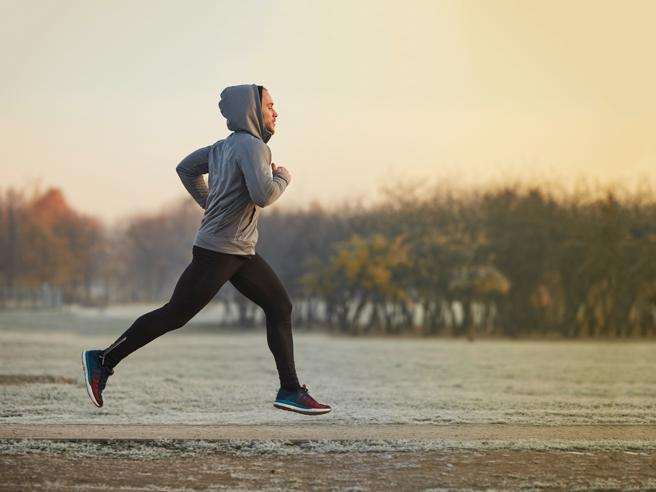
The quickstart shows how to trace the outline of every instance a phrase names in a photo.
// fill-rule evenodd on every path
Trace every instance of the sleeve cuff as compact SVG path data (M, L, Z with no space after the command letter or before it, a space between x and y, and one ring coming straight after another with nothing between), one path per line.
M287 186L289 183L289 181L285 178L283 174L279 173L274 173L273 175L274 177L278 177L282 179L286 184Z

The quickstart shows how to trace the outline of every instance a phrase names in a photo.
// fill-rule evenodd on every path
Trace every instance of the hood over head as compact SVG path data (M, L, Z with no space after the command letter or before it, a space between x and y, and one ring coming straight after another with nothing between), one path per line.
M262 116L261 107L261 103L257 85L253 84L246 84L226 87L220 94L220 100L218 104L222 115L226 118L228 129L232 131L245 131L266 143L271 138L272 133L265 128Z

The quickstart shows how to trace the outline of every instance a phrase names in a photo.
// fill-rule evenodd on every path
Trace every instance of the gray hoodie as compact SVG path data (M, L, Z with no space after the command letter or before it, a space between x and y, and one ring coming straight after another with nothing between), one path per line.
M228 129L233 132L226 138L192 153L179 163L176 170L185 188L205 211L194 245L220 252L241 255L253 255L258 237L257 224L261 209L277 200L288 184L283 174L271 173L271 151L266 144L272 135L264 126L258 89L256 85L239 85L225 88L220 95L219 108L227 123ZM201 175L209 172L208 180L209 188Z

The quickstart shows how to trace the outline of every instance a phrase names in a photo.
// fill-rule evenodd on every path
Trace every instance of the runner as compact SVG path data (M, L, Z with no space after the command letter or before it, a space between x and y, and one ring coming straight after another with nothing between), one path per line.
M269 90L256 85L237 85L222 90L219 107L231 133L227 138L193 152L179 163L176 170L184 186L205 212L192 248L193 258L180 277L169 301L163 306L139 317L117 340L104 350L83 350L82 359L87 391L93 403L100 408L103 404L102 393L117 364L131 353L165 333L183 326L211 301L225 282L229 280L241 293L260 306L265 312L268 345L274 357L280 381L280 387L274 402L274 407L309 415L318 415L331 411L331 407L317 402L309 393L305 384L299 385L294 363L291 319L292 303L284 287L270 265L254 250L258 237L257 224L261 209L275 202L291 182L291 175L287 169L271 162L271 151L266 144L275 131L277 114ZM209 173L207 185L202 175Z

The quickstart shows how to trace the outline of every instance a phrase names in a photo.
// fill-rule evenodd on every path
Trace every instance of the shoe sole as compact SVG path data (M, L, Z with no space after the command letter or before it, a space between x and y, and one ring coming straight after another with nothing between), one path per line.
M287 404L278 402L274 402L273 405L276 408L303 414L306 415L320 415L328 413L333 409L303 409Z
M82 351L82 361L84 376L87 392L93 404L99 408L103 406L97 402L93 394L88 375L88 372L86 360L86 356L87 350Z

